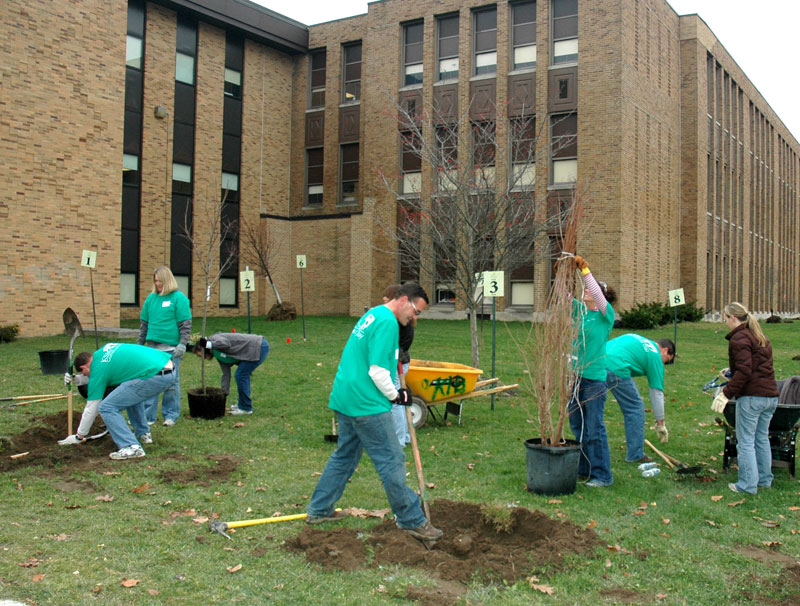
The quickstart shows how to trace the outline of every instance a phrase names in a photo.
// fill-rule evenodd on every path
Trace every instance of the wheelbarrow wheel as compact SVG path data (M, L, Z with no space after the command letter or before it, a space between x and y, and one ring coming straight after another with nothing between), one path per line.
M410 407L412 418L412 422L415 429L418 429L425 425L429 413L428 408L424 401L417 396L413 396Z

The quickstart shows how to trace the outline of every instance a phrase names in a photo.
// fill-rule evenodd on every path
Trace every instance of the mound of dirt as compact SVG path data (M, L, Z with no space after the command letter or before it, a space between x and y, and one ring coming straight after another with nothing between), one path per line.
M593 530L581 528L567 521L553 520L541 512L520 508L511 509L509 519L500 521L486 515L478 505L439 499L430 504L432 521L444 532L443 538L430 550L398 528L394 521L383 522L365 533L359 530L341 528L323 529L307 527L296 537L286 541L286 549L305 554L307 560L330 570L351 570L356 568L398 565L423 569L442 583L435 588L411 587L406 589L407 597L431 604L452 604L453 586L462 587L462 594L471 580L501 584L510 584L538 572L557 569L563 565L565 555L574 554L592 557L596 547L604 545Z
M5 440L0 445L0 471L4 472L31 466L40 466L49 468L68 462L73 469L89 469L97 467L99 462L109 462L108 454L117 448L109 435L74 446L61 446L56 442L67 435L67 412L63 411L49 416L32 416L32 428ZM102 433L106 429L99 415L91 429L90 436ZM80 415L73 419L73 432L77 427ZM29 454L13 459L9 457L26 452Z

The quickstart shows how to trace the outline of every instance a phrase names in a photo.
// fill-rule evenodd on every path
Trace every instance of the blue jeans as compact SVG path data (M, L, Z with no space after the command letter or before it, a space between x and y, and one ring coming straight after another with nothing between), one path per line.
M395 432L401 447L404 447L411 442L411 438L407 420L406 410L405 406L393 404L391 412ZM397 376L394 385L398 390L401 386L399 376ZM403 375L407 373L409 367L409 363L403 363Z
M101 402L98 410L115 443L120 449L130 446L141 446L136 437L149 433L144 404L149 399L157 396L177 383L177 376L174 372L166 374L158 374L147 379L133 379L122 383ZM133 428L132 433L122 414L122 410L127 410L128 417Z
M164 392L162 400L162 416L164 420L170 419L177 422L180 415L180 409L181 393L179 383L179 369L181 358L173 357L172 360L175 370L173 372L175 379L174 383ZM147 421L151 423L155 422L157 417L158 403L158 394L144 402Z
M265 361L270 349L267 340L263 337L261 346L260 357L258 361L240 361L237 369L235 373L235 379L237 384L238 394L238 408L247 411L252 411L251 386L250 378L255 369Z
M620 377L608 370L606 384L607 388L615 397L620 407L623 416L627 448L626 462L636 462L644 456L645 406L644 402L639 393L635 383L631 377Z
M772 466L772 454L768 436L769 424L776 409L778 398L774 397L742 396L736 400L736 427L738 462L738 480L735 487L740 491L755 494L758 487L770 487L773 479Z
M339 437L337 448L329 459L314 491L308 509L308 515L320 517L331 514L335 504L341 497L365 450L372 461L381 479L390 505L397 519L397 525L402 529L416 528L426 523L419 496L406 485L405 457L396 437L390 412L367 416L353 417L337 412Z
M577 400L574 394L568 405L570 425L577 441L581 442L581 453L578 469L579 475L606 485L611 485L613 481L610 464L610 453L605 425L603 420L606 395L606 386L604 381L598 380L592 380L579 377L577 389L573 394L577 393Z

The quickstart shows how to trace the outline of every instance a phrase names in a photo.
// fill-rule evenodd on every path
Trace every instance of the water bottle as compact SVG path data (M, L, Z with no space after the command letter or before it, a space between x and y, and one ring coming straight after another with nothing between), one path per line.
M655 462L646 462L648 463L643 463L639 465L638 466L638 470L641 471L645 471L651 469L657 468L659 463Z
M658 467L654 467L656 468L648 469L642 472L642 476L645 477L653 477L659 474L660 473L660 469Z

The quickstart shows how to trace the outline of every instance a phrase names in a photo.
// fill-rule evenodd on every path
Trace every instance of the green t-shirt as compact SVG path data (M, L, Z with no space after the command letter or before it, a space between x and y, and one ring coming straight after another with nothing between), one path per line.
M647 376L649 388L663 391L664 376L665 370L658 344L651 340L636 334L625 334L609 341L606 346L606 353L608 370L620 377L632 377Z
M93 353L90 371L87 400L99 400L103 399L107 387L119 385L124 382L134 379L146 379L152 377L164 368L171 358L171 354L149 347L132 344L109 343Z
M241 360L226 355L215 349L214 349L212 345L212 355L219 361L226 364L238 364Z
M377 365L388 370L391 374L393 382L396 376L399 348L398 344L399 336L398 323L392 311L384 305L371 308L356 324L344 348L334 382L329 402L329 408L349 416L367 416L390 411L392 404L373 382L368 373L371 365Z
M573 299L573 316L576 322L581 322L578 335L573 350L576 357L576 371L582 378L605 381L607 376L605 347L610 333L613 327L615 314L611 305L607 304L605 316L598 311L588 310L583 302Z
M181 291L177 290L164 296L157 293L150 293L141 309L140 319L148 324L146 340L171 345L178 345L180 341L178 323L192 319L189 299Z

